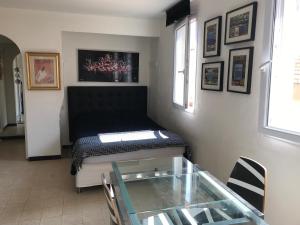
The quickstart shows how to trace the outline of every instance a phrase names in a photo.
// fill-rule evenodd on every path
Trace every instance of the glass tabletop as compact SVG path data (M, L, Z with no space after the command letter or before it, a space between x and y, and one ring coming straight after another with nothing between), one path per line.
M128 181L128 180L143 179L154 177L160 177L174 175L193 173L202 169L193 164L184 157L167 157L165 158L154 158L138 160L124 161L114 162L113 165L119 172L122 177L122 179Z
M174 158L166 158L143 160L138 160L123 162L113 162L113 168L116 181L120 191L120 196L124 203L129 218L132 225L181 225L190 224L194 225L199 224L266 224L260 217L262 214L245 204L228 191L219 181L206 171L201 170L183 157L176 157Z

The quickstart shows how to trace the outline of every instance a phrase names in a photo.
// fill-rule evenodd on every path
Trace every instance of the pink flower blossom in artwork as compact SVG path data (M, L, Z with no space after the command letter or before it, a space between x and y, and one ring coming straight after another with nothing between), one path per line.
M84 68L89 72L95 72L93 73L101 72L105 72L110 73L114 72L121 73L127 73L131 70L131 66L129 63L122 60L116 60L112 58L113 57L108 54L107 54L103 57L101 57L97 60L99 61L92 61L91 59L87 60L86 65L85 63Z

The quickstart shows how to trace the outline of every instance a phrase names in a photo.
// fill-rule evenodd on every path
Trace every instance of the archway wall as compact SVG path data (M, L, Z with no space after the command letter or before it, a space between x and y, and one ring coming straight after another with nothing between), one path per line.
M5 98L6 106L7 124L16 124L16 110L14 82L14 78L13 63L14 59L20 52L19 48L13 43L6 43L0 45L0 51L2 51L3 59L3 71L4 77L3 79L5 87Z
M1 77L0 82L0 131L4 130L3 129L7 124L7 116L6 103L5 88L4 77Z
M0 34L6 36L15 42L20 49L23 56L24 74L26 74L24 53L27 51L62 52L62 31L112 34L155 37L158 37L160 33L160 20L155 20L126 18L107 16L97 16L38 11L0 8ZM27 153L27 157L58 155L61 153L59 119L60 121L60 114L63 98L63 91L28 91L26 83L24 92L25 96L25 113ZM64 87L63 82L65 76L69 74L62 74L62 87ZM62 67L64 62L61 62Z
M23 86L24 82L23 65L23 59L21 54L19 51L19 54L14 58L13 63L13 68L18 68L20 72L18 73L18 77L21 81L23 83L14 83L15 95L15 101L16 117L17 123L22 123L24 122L24 118L23 97ZM14 76L16 81L17 77L15 76ZM16 76L16 71L14 71L14 72Z

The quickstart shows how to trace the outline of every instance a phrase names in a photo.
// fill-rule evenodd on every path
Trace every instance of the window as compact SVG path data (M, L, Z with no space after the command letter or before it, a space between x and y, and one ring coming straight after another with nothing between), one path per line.
M183 22L177 25L175 32L175 46L174 69L174 77L173 100L174 104L184 109L189 112L193 112L195 103L196 80L197 50L197 22L195 18L187 19Z
M267 127L278 131L295 135L300 135L300 41L300 28L297 24L300 19L300 0L277 0L276 5L276 11L274 27L273 46L271 70L269 93L269 97L267 117L266 119Z

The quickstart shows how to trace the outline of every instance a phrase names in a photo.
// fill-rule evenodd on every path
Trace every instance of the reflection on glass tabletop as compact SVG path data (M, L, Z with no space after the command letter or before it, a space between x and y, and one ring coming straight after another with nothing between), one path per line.
M116 177L117 185L120 190L120 196L123 201L130 220L132 225L154 225L217 224L256 224L267 225L260 217L264 214L259 213L246 205L236 197L222 184L208 172L201 170L183 157L175 157L173 158L167 158L143 160L137 160L122 162L113 162L113 169Z
M193 173L200 170L200 168L193 164L184 157L168 157L164 158L156 158L137 160L126 161L114 162L113 167L119 171L121 175L123 180L128 180L143 179L147 178L174 175Z

